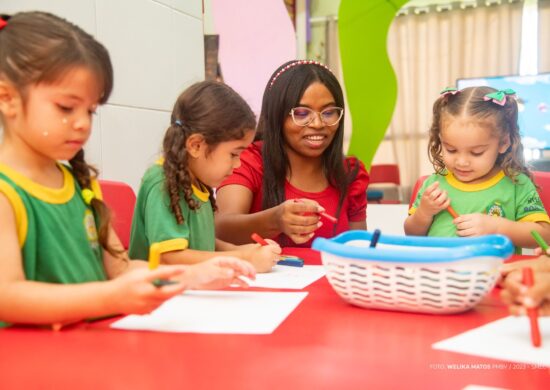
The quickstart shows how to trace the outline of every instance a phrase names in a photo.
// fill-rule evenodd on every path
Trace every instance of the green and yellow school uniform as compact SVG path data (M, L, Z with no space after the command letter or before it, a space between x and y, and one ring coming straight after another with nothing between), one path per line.
M17 233L22 255L24 273L27 280L65 284L107 280L103 264L103 251L98 241L95 218L91 209L84 201L81 195L81 188L67 167L58 165L63 174L63 188L55 189L42 186L4 165L0 164L0 191L10 202L15 214ZM93 188L97 197L101 199L101 193L97 182L93 181Z
M138 193L133 219L129 249L130 257L136 259L147 259L150 245L158 242L161 252L190 249L206 251L215 251L215 230L213 209L209 199L209 192L205 189L200 189L193 186L193 197L201 207L195 210L190 209L185 199L181 195L180 204L184 221L182 224L178 224L170 207L169 197L166 190L164 172L161 160L149 168L143 177L140 189Z
M413 214L419 205L422 195L426 188L437 180L441 189L447 191L453 207L459 215L475 213L480 213L505 218L509 220L523 222L545 222L550 223L550 219L541 201L536 188L532 181L524 174L517 175L515 183L501 171L485 182L473 184L459 182L450 172L446 175L433 174L425 180L408 214ZM456 235L456 226L452 223L453 218L447 211L442 211L435 215L427 236L451 237Z

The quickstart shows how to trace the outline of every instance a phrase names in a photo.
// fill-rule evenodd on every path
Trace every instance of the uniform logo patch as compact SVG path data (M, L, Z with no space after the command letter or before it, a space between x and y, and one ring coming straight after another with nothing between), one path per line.
M487 213L489 216L502 217L504 218L505 216L504 210L500 203L499 202L495 202L494 204L489 207L488 206Z

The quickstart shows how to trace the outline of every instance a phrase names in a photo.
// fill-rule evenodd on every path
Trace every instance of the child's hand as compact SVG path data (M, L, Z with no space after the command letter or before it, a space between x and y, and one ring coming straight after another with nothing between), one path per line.
M515 273L519 273L521 276L521 269L526 266L532 268L533 272L550 272L550 257L543 255L545 256L540 256L536 259L515 261L511 263L504 264L500 271L502 278L506 278L510 274Z
M542 248L538 247L537 247L535 248L534 249L534 254L535 256L539 256L543 255L543 251ZM550 247L548 250L547 248L546 255L550 255Z
M144 267L131 270L112 280L109 284L113 291L110 295L108 304L113 305L112 309L107 311L111 313L132 314L145 314L150 312L159 306L166 300L182 292L185 288L184 283L178 283L157 288L152 282L157 279L172 279L179 276L185 272L185 266L162 266L157 269L152 271Z
M314 231L321 227L323 223L319 220L320 218L318 213L324 212L326 210L316 202L308 199L290 199L277 206L277 219L279 226L279 230L288 236L291 240L297 244L305 243L311 239L314 235Z
M277 262L279 260L282 249L276 242L266 239L269 245L262 246L259 244L248 244L239 246L239 249L242 254L242 258L252 264L257 272L261 273L270 272L272 268Z
M450 204L450 200L446 191L439 189L439 182L435 182L427 187L422 195L419 206L417 211L419 211L427 216L432 217L441 211L447 208Z
M185 281L187 286L194 289L218 289L227 287L231 285L237 285L241 287L248 287L247 283L239 277L244 276L250 279L255 279L256 272L251 264L235 257L223 256L218 256L203 262L187 266L185 272L181 278Z
M480 235L494 234L498 232L499 217L490 216L485 214L475 213L477 214L465 214L455 218L453 222L457 228L457 235L463 237L482 236Z
M526 308L538 308L538 314L542 316L546 316L550 315L550 272L540 271L534 271L534 284L530 289L521 283L522 276L522 272L513 272L508 275L504 282L504 288L501 294L501 298L509 307L510 313L514 315L526 315Z

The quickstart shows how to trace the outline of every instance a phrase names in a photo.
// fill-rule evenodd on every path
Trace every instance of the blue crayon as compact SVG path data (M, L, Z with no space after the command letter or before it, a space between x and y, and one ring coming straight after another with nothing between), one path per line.
M303 267L304 263L303 259L297 258L284 258L281 260L279 260L277 264L279 265L283 265L297 267Z
M381 233L380 229L375 229L375 231L374 231L370 242L370 246L371 248L375 248L379 239Z

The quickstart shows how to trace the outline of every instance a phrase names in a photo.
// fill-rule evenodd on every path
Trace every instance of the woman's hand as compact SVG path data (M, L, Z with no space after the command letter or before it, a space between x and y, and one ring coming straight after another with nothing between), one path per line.
M297 244L305 243L313 237L316 230L324 224L320 221L319 213L326 211L317 202L307 199L291 199L279 204L277 212L277 217L280 231L281 231Z

